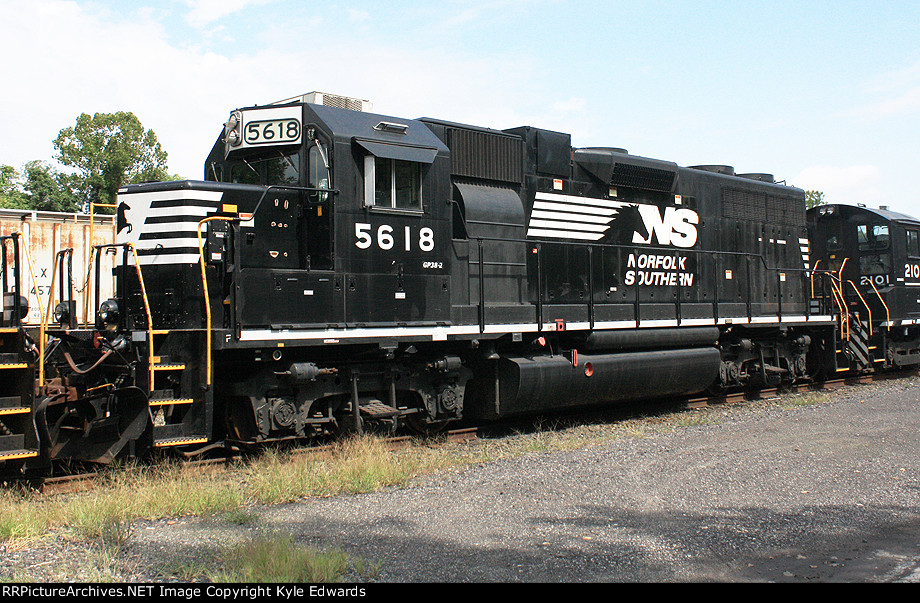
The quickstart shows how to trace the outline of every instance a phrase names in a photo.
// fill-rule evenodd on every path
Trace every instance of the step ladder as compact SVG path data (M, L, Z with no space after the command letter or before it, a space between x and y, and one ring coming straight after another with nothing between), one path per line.
M154 353L150 367L150 393L148 404L153 422L153 443L156 448L201 444L209 441L207 434L189 433L184 422L168 422L174 413L179 413L181 408L186 407L191 408L196 402L195 398L184 395L177 395L172 387L164 386L163 381L168 381L170 376L180 375L188 367L183 363L174 361L165 355L157 354L158 348L172 331L166 330L153 330Z
M14 327L0 328L0 466L8 462L18 461L38 456L38 441L31 415L34 386L34 362L29 355L25 353L24 342L24 334L20 328Z
M849 321L848 335L840 340L839 344L838 355L843 355L847 360L845 367L837 368L838 372L854 369L864 372L872 372L876 361L873 357L873 351L877 348L870 345L870 326L868 322L861 320L858 314L850 314Z

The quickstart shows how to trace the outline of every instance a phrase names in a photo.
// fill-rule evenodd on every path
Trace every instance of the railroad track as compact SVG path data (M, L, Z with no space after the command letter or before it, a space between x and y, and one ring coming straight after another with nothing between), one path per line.
M915 377L920 375L920 370L907 370L894 373L871 373L853 377L841 378L818 382L797 384L780 388L768 388L752 391L742 391L689 399L684 402L686 408L701 408L720 404L731 403L770 398L787 393L794 393L810 391L826 391L833 390L848 386L871 383L877 381Z
M826 391L883 380L909 378L920 375L920 369L893 373L880 373L801 384L779 388L769 388L753 391L743 391L690 398L677 407L691 410L741 402L774 398L785 394L812 391ZM14 485L26 483L31 488L47 495L64 494L94 489L100 474L96 472L81 472L69 475L41 478L4 480L0 475L0 483ZM188 472L221 470L248 456L244 451L219 442L185 455L184 468ZM479 438L480 427L467 427L460 429L446 431L440 436L448 442L470 442ZM335 449L334 443L290 449L288 453L298 456L320 456L332 454ZM418 436L405 435L386 438L384 442L390 450L397 450L418 441ZM198 459L194 457L211 451L225 452L216 458Z
M19 478L4 480L0 476L0 483L5 483L12 486L23 485L47 495L65 494L90 490L94 488L100 476L100 472L80 472L69 475L35 478ZM242 450L222 446L220 442L207 446L206 450L217 450L223 447L227 453L217 458L199 459L190 458L194 455L187 455L182 468L187 472L218 471L230 467L233 463L244 459L246 455ZM442 435L442 441L455 442L468 442L477 439L478 428L470 427L446 431ZM320 456L332 454L336 448L334 444L296 448L288 451L292 456ZM384 442L389 450L397 450L419 440L416 436L405 435L386 438Z

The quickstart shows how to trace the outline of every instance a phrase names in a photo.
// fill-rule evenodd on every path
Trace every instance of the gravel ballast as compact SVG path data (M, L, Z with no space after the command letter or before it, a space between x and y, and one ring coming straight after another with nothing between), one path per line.
M408 486L366 494L308 499L295 503L249 509L255 519L241 526L209 517L138 522L107 579L150 582L182 579L162 570L169 558L187 566L259 531L291 534L298 543L322 549L340 548L374 568L353 580L391 582L555 582L636 581L920 582L920 379L913 377L845 388L825 393L820 402L798 405L792 395L777 401L738 404L699 411L707 420L618 437L602 446L568 451L531 453L418 479ZM91 545L61 540L0 549L0 579L55 579Z

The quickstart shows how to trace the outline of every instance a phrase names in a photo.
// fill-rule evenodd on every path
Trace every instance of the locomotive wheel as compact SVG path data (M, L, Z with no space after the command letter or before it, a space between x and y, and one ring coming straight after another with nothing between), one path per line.
M406 416L406 423L412 431L420 435L427 436L432 436L441 433L447 429L450 421L429 422L421 418L420 412Z
M255 441L258 431L256 427L252 411L253 406L249 398L241 397L231 399L228 403L225 413L225 423L227 432L230 437L242 442L251 442Z

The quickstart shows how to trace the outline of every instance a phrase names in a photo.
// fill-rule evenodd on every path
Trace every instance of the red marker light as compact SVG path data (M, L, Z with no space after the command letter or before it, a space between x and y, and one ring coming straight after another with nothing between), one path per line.
M593 364L589 362L585 364L584 373L586 377L591 377L594 373L594 371Z

